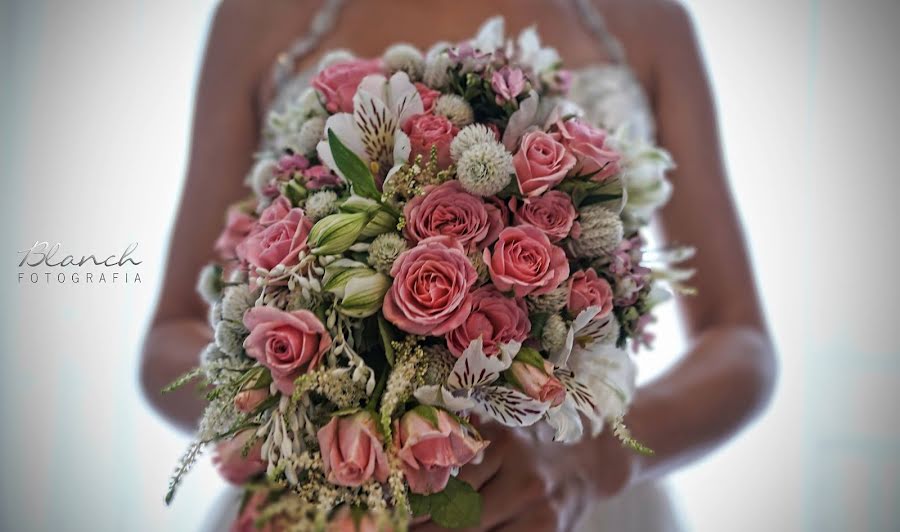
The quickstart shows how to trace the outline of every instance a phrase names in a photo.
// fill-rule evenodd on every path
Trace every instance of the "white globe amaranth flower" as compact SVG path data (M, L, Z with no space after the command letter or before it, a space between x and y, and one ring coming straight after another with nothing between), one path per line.
M465 151L457 164L457 177L465 190L479 196L492 196L503 190L510 182L514 171L512 154L503 146L493 140L492 142L478 144Z
M549 316L546 321L541 334L541 342L544 349L549 352L554 353L561 351L564 347L566 343L569 327L565 320L558 314L554 313Z
M221 299L224 286L222 267L215 264L209 264L201 270L196 289L203 299L209 304L213 304Z
M338 207L338 198L336 193L331 190L321 190L312 194L306 201L304 207L305 215L314 222L336 212Z
M221 299L211 304L208 311L208 321L211 327L215 328L218 322L222 320L222 309L223 305Z
M457 163L464 153L474 146L479 144L496 142L496 137L493 131L489 128L482 124L474 124L462 128L452 141L450 147L451 159Z
M247 284L240 284L226 288L222 302L222 318L231 321L241 323L246 312L255 305L256 300L256 296Z
M624 231L623 224L619 215L600 205L590 205L580 210L579 217L581 228L581 234L579 238L572 238L569 243L570 250L576 258L593 258L603 256L613 252L622 240Z
M406 72L409 77L412 81L421 80L425 69L425 59L421 51L409 44L403 43L390 46L383 54L382 59L389 72L393 73L399 71Z
M564 283L549 293L538 296L527 296L526 302L530 310L537 313L553 313L561 311L566 305L568 301L569 293L568 283Z
M215 341L220 350L227 355L233 357L238 357L242 355L243 351L243 342L248 332L242 323L223 320L218 323L215 329Z
M447 87L450 81L449 69L453 65L446 51L450 48L450 43L439 43L431 47L426 55L423 77L423 82L428 86L435 89L442 89Z
M474 112L470 104L461 96L454 94L446 94L441 96L435 101L434 114L445 116L455 127L462 128L471 124L474 120Z
M200 356L201 364L204 365L229 357L217 345L215 342L210 342L203 350Z
M248 175L246 182L253 191L257 198L261 198L265 197L265 190L275 177L275 172L277 164L277 160L269 156L264 156L256 162Z
M393 264L399 255L408 249L407 241L398 233L386 233L378 236L374 239L369 248L368 263L378 271L382 273L389 274Z
M297 134L289 143L289 147L296 153L306 156L314 153L319 142L324 138L325 132L325 118L320 116L313 116L304 122Z
M320 72L326 68L335 64L352 60L356 58L356 57L353 53L346 49L336 49L325 54L320 60L317 66L317 71Z

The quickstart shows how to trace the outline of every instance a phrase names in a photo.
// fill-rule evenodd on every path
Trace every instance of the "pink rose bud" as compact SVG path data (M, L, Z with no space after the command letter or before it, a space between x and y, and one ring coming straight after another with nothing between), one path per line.
M256 221L253 217L238 206L234 206L228 209L227 216L226 225L223 231L218 238L215 244L215 249L222 259L231 259L237 257L236 248L251 232L255 226Z
M329 522L325 530L327 532L393 532L393 527L383 528L379 530L375 521L371 515L366 513L354 519L353 514L348 506L342 506L335 514Z
M542 131L533 131L523 136L519 149L513 157L513 163L520 191L524 196L531 197L540 195L559 184L576 164L576 157L552 136Z
M276 517L268 521L261 526L257 526L257 522L261 516L267 501L269 494L267 491L260 490L253 493L246 502L237 519L230 529L230 532L279 532L285 529L282 519Z
M307 248L307 240L312 224L301 208L290 208L290 202L282 196L262 212L259 221L259 229L252 233L235 248L239 258L253 266L270 270L278 265L292 266L298 263L300 251Z
M349 113L353 111L353 98L361 81L368 75L382 72L381 61L377 59L371 60L354 59L333 64L325 68L313 78L312 85L323 97L326 109L332 113L344 112Z
M325 471L328 481L334 484L351 487L359 486L372 478L385 483L390 471L379 431L372 413L364 411L353 415L344 417L333 417L330 422L318 431L317 435Z
M246 430L237 434L231 439L218 443L212 460L220 474L226 481L236 485L242 484L266 469L267 464L261 457L262 440L258 440L249 450L245 457L243 453L244 447L253 435L254 430Z
M595 127L577 118L573 118L564 122L559 120L556 124L557 130L553 137L558 139L575 158L577 162L569 175L590 175L592 180L601 182L614 175L620 171L619 162L621 158L620 154L606 144L607 135L605 131Z
M248 390L244 390L235 395L234 402L234 406L239 412L246 413L250 413L254 411L269 397L269 393L267 389L252 389Z
M598 275L594 269L587 269L576 272L569 280L569 292L567 306L569 313L574 316L589 307L594 306L599 307L600 311L594 318L595 320L604 318L609 315L613 308L613 292L609 283Z
M281 393L288 395L293 394L294 380L302 374L315 369L331 345L331 337L317 316L308 310L299 310L288 312L272 307L263 306L252 308L245 313L243 321L250 333L243 343L248 356L257 360L270 371L274 382Z
M395 443L399 449L398 454L405 477L412 492L420 494L440 493L446 486L452 470L468 463L476 457L489 443L479 437L469 428L463 426L447 412L433 407L421 405L406 413L400 420L395 429Z
M404 124L403 129L410 139L411 149L410 160L414 160L416 156L421 155L424 163L430 160L432 147L436 148L438 166L444 168L451 165L450 144L459 131L445 116L422 114L411 118Z
M565 400L566 392L564 385L553 375L554 367L549 361L543 360L543 368L532 363L515 360L509 369L514 380L526 395L541 402L549 403L554 407L559 406Z

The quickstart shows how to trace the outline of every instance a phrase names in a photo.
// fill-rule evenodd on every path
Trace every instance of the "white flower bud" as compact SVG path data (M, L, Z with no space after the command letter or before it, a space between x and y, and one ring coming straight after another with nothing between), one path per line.
M344 296L338 307L339 311L347 316L355 318L363 318L373 315L381 309L384 296L391 285L391 279L382 273L372 272L366 276L355 276L348 281L344 288Z
M325 128L325 118L321 116L313 116L303 123L292 142L289 142L289 147L293 149L296 153L306 156L314 153L319 142L324 138Z
M364 212L356 213L340 213L327 216L316 223L309 233L308 240L312 255L330 255L342 253L355 243L370 220L371 214Z
M247 177L246 182L250 187L259 199L265 196L264 190L270 185L275 176L274 174L277 162L274 158L266 156L257 161L251 170Z

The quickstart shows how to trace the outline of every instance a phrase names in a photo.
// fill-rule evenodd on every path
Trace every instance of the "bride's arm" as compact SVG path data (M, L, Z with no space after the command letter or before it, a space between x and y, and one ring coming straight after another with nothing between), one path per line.
M764 407L772 391L775 374L774 354L761 311L742 233L728 188L719 145L714 107L698 46L688 16L677 3L657 2L652 15L645 18L655 51L651 91L655 105L661 144L671 151L679 169L671 176L676 193L659 218L661 232L667 241L696 246L699 252L691 265L698 269L693 284L700 294L679 299L691 345L678 364L660 378L639 390L626 420L635 438L656 451L652 457L643 457L624 448L608 431L598 439L584 441L574 447L537 443L518 432L487 426L482 433L493 443L482 464L465 468L460 475L481 490L484 499L482 523L478 530L529 532L572 529L580 514L597 497L608 497L636 483L657 477L703 455L733 435ZM432 525L425 525L422 532L438 529Z
M223 219L227 206L244 197L243 178L258 142L258 114L255 107L256 85L260 77L259 40L254 33L256 15L253 3L226 1L217 10L210 34L197 92L188 171L176 220L173 229L165 274L158 305L144 345L141 378L145 395L161 414L181 427L189 430L195 428L203 407L203 401L192 385L162 396L161 388L197 364L201 348L210 341L210 331L205 318L207 310L194 289L199 270L212 259L213 244L224 223Z
M766 405L772 390L775 373L775 357L760 306L744 238L727 183L721 152L714 105L697 41L687 13L673 4L666 12L655 38L669 45L657 47L656 82L653 95L659 127L660 143L672 152L678 167L671 177L676 189L672 200L662 211L658 225L666 241L694 245L698 251L692 265L698 271L692 282L699 295L678 299L690 341L689 351L671 371L639 391L628 419L635 435L656 450L655 457L636 459L633 480L659 475L705 453L735 433Z

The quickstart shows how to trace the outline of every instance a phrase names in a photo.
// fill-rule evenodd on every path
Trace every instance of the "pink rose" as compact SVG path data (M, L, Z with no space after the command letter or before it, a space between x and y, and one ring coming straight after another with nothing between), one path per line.
M543 195L526 199L518 209L516 198L510 199L510 208L515 212L514 219L517 224L529 224L545 232L552 242L557 242L568 236L572 230L574 222L578 214L569 195L559 191L549 191Z
M366 513L359 517L358 520L354 518L353 514L348 506L342 506L332 517L326 527L325 532L392 532L393 528L379 529L375 521L370 514Z
M523 300L507 297L491 286L483 286L472 293L472 310L464 322L457 328L447 333L446 338L448 348L458 358L474 339L482 338L484 351L488 356L497 355L500 351L500 345L514 341L523 342L527 337L531 329L527 309Z
M576 315L583 310L592 306L600 307L600 311L593 319L600 319L606 317L613 309L613 292L609 283L598 275L594 269L587 269L576 272L569 280L569 292L567 304L567 308L572 315Z
M522 70L515 68L510 69L507 65L502 68L494 72L491 79L491 86L495 94L496 103L502 106L505 102L512 101L524 90L525 84L525 78Z
M416 247L401 254L395 261L390 272L394 282L385 297L383 311L385 318L410 334L439 336L459 326L469 314L472 304L469 291L478 278L477 273L466 255L464 248L452 237L436 236L422 240Z
M256 222L253 216L246 213L238 206L232 206L227 213L226 226L218 238L215 243L215 250L224 260L236 257L236 248L251 232L255 226Z
M416 196L404 206L404 214L407 223L404 228L405 237L415 243L433 236L443 235L453 237L467 250L475 248L481 249L495 241L503 225L501 218L501 212L494 204L487 204L480 198L472 195L465 191L459 181L453 180L426 190L426 194Z
M567 151L564 146L550 135L541 131L533 131L524 135L518 151L513 157L513 161L519 188L523 195L530 197L540 195L560 183L569 172L576 164L576 157Z
M424 113L429 114L433 112L436 101L441 96L441 92L430 88L426 85L420 82L416 82L415 86L422 100L424 109Z
M349 113L353 112L353 98L362 79L371 74L381 73L382 69L381 61L377 59L368 60L360 59L354 59L336 63L325 68L313 78L312 85L323 97L326 109L332 113L344 112Z
M284 219L293 208L291 203L285 196L280 196L276 199L260 213L259 224L264 227L267 227Z
M266 469L268 463L262 459L261 454L262 440L258 440L249 450L245 457L242 451L253 434L255 430L249 429L238 433L232 439L219 442L216 446L212 461L222 477L230 483L237 485L242 484Z
M526 395L541 402L548 403L553 407L559 406L565 400L566 392L565 386L554 375L554 365L548 361L544 360L542 369L530 363L516 360L510 367L510 371L515 382Z
M286 198L280 197L261 214L260 221L260 230L255 231L236 247L236 251L239 258L253 266L270 270L278 265L292 266L299 261L299 253L307 247L307 237L312 226L311 222L306 218L302 209L296 208L285 210L285 205L281 200L287 202Z
M498 289L505 291L513 290L517 298L531 294L543 295L557 288L569 276L569 265L564 251L551 243L547 236L541 230L529 225L523 225L507 228L502 231L492 252L485 248L484 260L488 267L493 282Z
M277 517L270 520L260 527L257 526L257 522L260 518L269 496L269 492L262 490L254 492L246 502L237 519L230 529L230 532L276 532L284 529L279 526Z
M294 380L302 374L316 368L331 344L331 337L315 314L307 310L297 310L288 312L272 307L263 306L252 308L245 313L243 321L250 333L244 342L244 347L248 355L269 369L277 388L284 394L293 394Z
M235 409L246 414L255 411L269 396L268 388L258 388L256 389L242 390L235 395L234 400Z
M422 114L411 118L403 125L403 130L409 137L411 145L410 160L414 160L415 156L421 155L426 163L430 158L432 147L437 147L437 162L440 167L447 167L451 164L450 145L459 130L445 116Z
M577 163L572 170L571 175L590 175L592 180L601 182L614 175L620 171L619 161L621 157L619 153L605 145L607 135L604 130L594 127L578 118L573 118L566 121L556 121L557 132L553 135L575 156Z
M469 462L489 444L478 438L446 412L437 408L420 406L406 413L399 421L395 431L395 442L403 471L411 491L420 494L428 494L440 492L446 487L452 469L461 467ZM437 419L437 424L421 414L418 410L423 408L429 409Z
M316 165L308 169L302 173L304 180L304 186L309 190L318 190L327 187L336 187L342 184L343 180L329 168L323 165Z
M386 482L389 474L389 465L378 428L372 414L368 412L360 412L351 416L343 417L332 417L331 421L319 430L317 434L325 473L329 482L342 486L357 487L374 477L379 482Z

